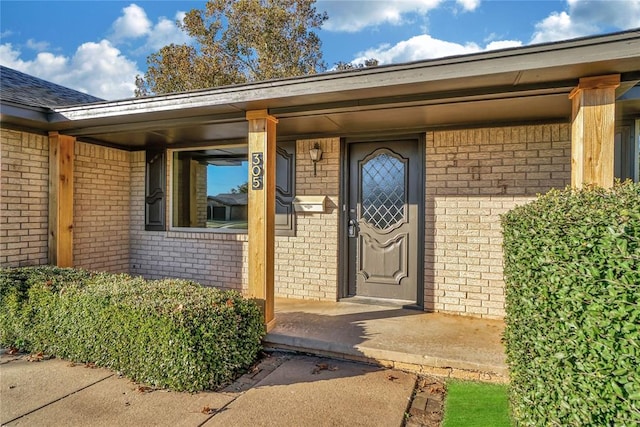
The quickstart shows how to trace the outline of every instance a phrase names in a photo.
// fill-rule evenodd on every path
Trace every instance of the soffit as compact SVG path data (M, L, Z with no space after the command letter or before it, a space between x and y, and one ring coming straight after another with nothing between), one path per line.
M568 120L571 109L571 104L565 92L561 94L503 99L481 100L443 104L391 107L387 106L363 111L342 111L324 112L280 117L277 127L278 137L282 139L318 136L344 136L394 131L416 132L439 126L455 126L517 121L525 117L529 120ZM198 126L174 126L170 128L139 132L127 130L86 135L79 138L90 141L108 141L113 144L127 146L133 149L156 145L166 145L172 147L206 145L212 142L222 143L243 140L249 131L246 120L237 122L202 124Z

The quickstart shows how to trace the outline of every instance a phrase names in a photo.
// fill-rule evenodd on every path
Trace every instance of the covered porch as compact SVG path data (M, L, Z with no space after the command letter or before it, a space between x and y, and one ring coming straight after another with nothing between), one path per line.
M500 373L505 366L499 343L501 321L453 318L448 315L346 302L355 275L358 250L350 251L348 202L358 200L349 181L349 147L379 138L395 150L398 140L410 134L418 148L409 157L418 163L417 179L405 180L418 188L415 199L402 202L416 213L412 253L415 306L424 310L498 319L505 313L499 214L552 188L590 184L612 186L616 169L636 164L626 176L638 180L638 135L640 131L639 32L630 32L470 55L159 96L50 108L3 102L2 124L11 130L7 139L15 149L15 164L25 168L23 189L37 184L38 193L18 194L8 209L23 234L28 227L39 229L39 247L20 249L7 262L22 265L33 262L124 272L154 278L167 276L194 279L206 285L238 290L261 304L269 330L268 344L387 363ZM249 161L247 230L229 232L182 225L199 222L198 212L178 209L181 197L198 186L179 185L178 174L187 181L198 174L196 155L223 152L234 161ZM293 143L295 191L290 196L325 197L328 205L320 212L301 213L290 223L292 234L275 236L276 154L287 143ZM34 225L20 219L25 206L37 206L38 221ZM317 165L308 156L319 141L325 155ZM305 300L275 303L276 295ZM614 160L621 145L626 150L618 165ZM36 168L24 158L41 156ZM177 154L189 150L191 157L183 159ZM616 145L617 128L624 128ZM185 201L184 208L199 207Z
M502 341L503 321L426 312L394 306L345 302L321 302L275 298L276 325L267 335L264 340L266 348L289 350L369 363L402 370L443 377L499 382L508 381L508 373Z

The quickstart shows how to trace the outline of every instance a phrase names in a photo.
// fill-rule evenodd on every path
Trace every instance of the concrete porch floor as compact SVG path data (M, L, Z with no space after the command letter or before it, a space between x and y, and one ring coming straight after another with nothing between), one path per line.
M348 302L322 302L288 299L275 299L276 324L264 339L266 349L285 349L370 363L432 375L497 382L508 382L508 371L505 361L505 353L501 339L505 323L500 320L489 320L436 313L429 313L399 307Z

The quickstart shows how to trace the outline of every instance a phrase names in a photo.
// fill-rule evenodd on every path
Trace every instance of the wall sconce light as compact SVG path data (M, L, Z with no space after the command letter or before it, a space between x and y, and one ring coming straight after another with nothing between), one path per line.
M309 152L311 160L312 160L314 167L314 176L318 175L317 174L317 163L322 157L322 151L320 148L319 144L316 142L313 147Z

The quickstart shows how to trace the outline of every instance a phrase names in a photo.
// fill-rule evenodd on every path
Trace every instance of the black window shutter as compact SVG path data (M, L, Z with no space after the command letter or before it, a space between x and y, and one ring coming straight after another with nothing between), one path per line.
M285 142L278 145L276 149L276 179L275 212L275 221L276 233L279 235L294 235L295 227L295 217L293 207L293 199L295 195L295 142Z
M147 150L146 155L145 201L145 230L150 231L162 231L166 229L165 218L166 192L166 151L162 150Z

